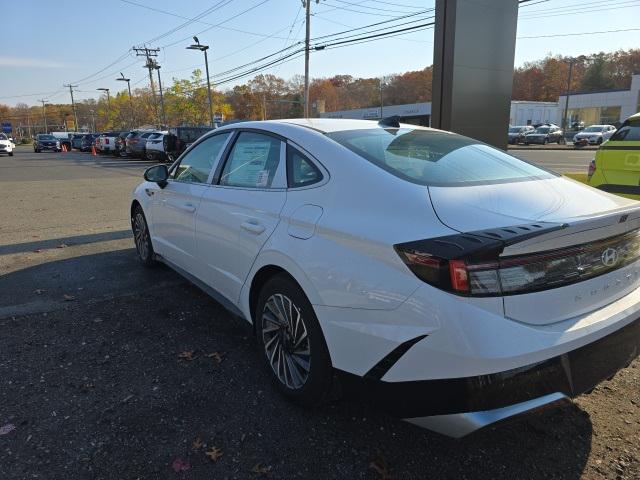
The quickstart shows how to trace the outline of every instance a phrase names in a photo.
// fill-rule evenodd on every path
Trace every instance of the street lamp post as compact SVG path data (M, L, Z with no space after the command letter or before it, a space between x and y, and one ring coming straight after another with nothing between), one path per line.
M208 61L207 51L210 47L207 45L202 45L196 36L192 37L196 43L185 48L193 50L198 50L204 52L205 64L207 83L208 94L209 108L210 126L213 127L214 126L213 113L213 108L211 90L209 70Z
M105 91L107 95L107 126L111 125L110 124L110 89L108 88L97 88L98 91Z
M130 84L130 78L125 78L122 72L121 73L121 77L115 79L118 81L124 81L127 83L128 89L129 100L130 110L130 127L133 128L134 121L133 118L133 108L131 91Z

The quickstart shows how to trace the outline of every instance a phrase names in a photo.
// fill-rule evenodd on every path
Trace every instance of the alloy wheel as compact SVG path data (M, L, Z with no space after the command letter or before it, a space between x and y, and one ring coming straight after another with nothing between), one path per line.
M299 389L304 386L310 374L311 348L307 328L300 308L287 296L279 293L270 296L266 302L262 314L262 338L267 359L278 379L285 387L292 389Z
M148 244L148 229L143 215L141 212L137 212L135 215L133 224L134 236L136 247L140 256L143 260L147 259L149 251Z

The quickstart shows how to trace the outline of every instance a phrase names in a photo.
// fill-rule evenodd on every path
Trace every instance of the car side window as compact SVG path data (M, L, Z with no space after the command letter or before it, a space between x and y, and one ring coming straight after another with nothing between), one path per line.
M609 141L636 141L640 140L640 122L632 122L634 123L629 123L623 126L612 135Z
M323 177L319 169L305 156L295 148L289 145L287 148L287 177L288 187L291 188L301 187L311 185L320 182Z
M249 188L270 188L279 165L282 141L272 136L254 132L241 132L228 156L219 181L219 185Z
M220 155L231 132L226 132L208 138L195 146L181 158L180 162L174 169L172 173L173 180L181 182L200 183L206 183L210 173Z

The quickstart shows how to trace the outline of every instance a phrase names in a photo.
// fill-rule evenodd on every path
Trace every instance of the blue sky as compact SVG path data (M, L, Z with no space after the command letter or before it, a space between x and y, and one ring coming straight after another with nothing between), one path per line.
M165 87L175 77L185 77L195 68L204 68L203 55L186 49L193 34L198 34L200 41L211 46L210 63L212 75L255 60L304 39L304 13L299 0L57 0L23 0L19 2L2 0L3 27L0 31L0 103L12 105L21 102L36 104L38 99L45 98L54 103L69 101L68 92L61 85L71 82L79 85L76 99L98 97L97 88L104 87L116 91L125 84L114 81L121 71L132 80L132 88L145 86L148 79L142 60L127 52L131 46L149 42L149 46L163 47L158 58ZM516 55L516 65L543 57L547 53L573 55L640 47L640 30L557 37L553 35L639 28L640 0L621 0L617 2L589 0L532 0L530 7L520 9ZM348 73L355 76L373 76L419 69L432 63L433 29L428 29L383 40L313 53L311 57L311 75L316 78ZM321 0L319 4L313 3L312 38L339 32L432 8L435 0ZM303 57L266 71L286 78L303 73ZM411 25L429 22L432 13L425 13L402 21L426 18ZM208 9L213 10L195 22L183 24ZM135 4L169 12L173 15L142 7ZM234 82L243 84L249 77Z

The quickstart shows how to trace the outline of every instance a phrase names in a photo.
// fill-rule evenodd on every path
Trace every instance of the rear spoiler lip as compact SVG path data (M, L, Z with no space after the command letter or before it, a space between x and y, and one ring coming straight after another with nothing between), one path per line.
M572 219L566 219L562 229L556 229L543 232L535 238L523 238L518 241L505 246L505 250L512 250L504 252L505 255L515 255L529 253L530 247L549 241L561 241L565 237L570 237L581 234L587 238L590 232L600 231L603 229L611 229L610 235L597 235L597 238L593 238L588 241L593 241L611 236L615 236L621 234L640 228L640 204L637 206L625 207L601 213L602 214L586 217L576 217ZM547 250L555 248L561 248L564 246L560 245L556 247L543 248L542 250ZM548 236L547 234L552 234L557 231L557 235Z
M569 225L562 223L540 222L528 223L505 227L499 227L468 232L464 232L422 240L398 244L393 247L397 249L418 251L447 260L463 259L480 262L497 259L506 247L546 234L566 228Z
M493 260L502 257L547 251L563 247L549 246L528 251L527 247L540 244L546 241L609 227L620 224L628 224L628 228L617 228L608 236L613 236L640 228L640 205L636 207L627 207L607 212L597 216L585 218L572 222L535 222L464 232L422 240L398 244L394 247L419 251L447 260L464 259L479 262ZM511 247L516 247L516 251L509 251ZM612 219L617 218L617 223L612 223Z

